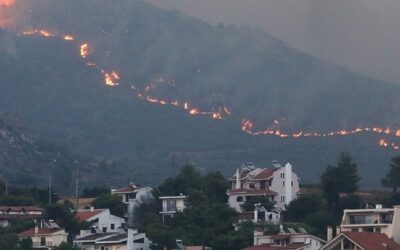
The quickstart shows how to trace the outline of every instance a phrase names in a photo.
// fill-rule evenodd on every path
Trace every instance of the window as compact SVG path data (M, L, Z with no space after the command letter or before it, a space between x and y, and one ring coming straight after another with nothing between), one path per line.
M281 196L281 202L285 202L285 196Z
M107 227L103 227L102 230L104 233L107 232Z
M254 183L250 183L249 186L250 189L255 189L255 184Z
M236 201L239 202L243 202L244 200L245 199L241 196L237 197Z
M293 181L291 181L291 185L293 188Z
M285 181L282 181L282 185L285 186Z
M46 238L45 237L41 237L40 240L40 246L46 246Z
M115 225L113 224L110 225L111 230L114 230L115 229Z
M167 207L167 211L171 211L172 212L176 211L176 201L174 200L167 200L166 203Z
M285 178L285 173L282 173L280 174L281 178Z
M125 196L125 202L129 203L127 202L129 202L129 197L127 193Z

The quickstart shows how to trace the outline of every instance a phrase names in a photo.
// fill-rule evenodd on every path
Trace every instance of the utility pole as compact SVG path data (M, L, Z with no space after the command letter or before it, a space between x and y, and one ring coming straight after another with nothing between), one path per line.
M174 177L175 161L175 155L176 154L172 153L171 162L171 171L172 177L171 175L172 179ZM172 181L171 188L171 193L172 197L174 194L174 190L173 183Z
M79 169L77 166L76 171L76 179L75 194L75 209L77 212L78 208L78 204L79 200L78 196L79 192Z
M5 185L5 196L8 196L8 184L6 180Z
M50 172L49 177L49 205L53 204L52 203L52 175Z

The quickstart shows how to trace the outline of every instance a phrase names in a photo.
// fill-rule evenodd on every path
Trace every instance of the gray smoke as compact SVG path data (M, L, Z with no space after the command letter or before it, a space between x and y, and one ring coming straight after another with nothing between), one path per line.
M221 22L261 28L273 35L283 40L292 47L330 61L347 67L363 74L391 82L400 84L400 19L398 12L400 8L400 1L395 0L308 0L179 0L146 0L163 8L177 9L215 24Z

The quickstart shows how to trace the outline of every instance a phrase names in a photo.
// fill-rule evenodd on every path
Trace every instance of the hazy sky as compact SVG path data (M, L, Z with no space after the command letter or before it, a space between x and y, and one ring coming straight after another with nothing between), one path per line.
M161 7L170 8L175 8L213 23L223 22L229 24L243 25L262 28L269 33L283 40L292 47L345 66L358 72L388 81L400 84L400 0L146 0Z

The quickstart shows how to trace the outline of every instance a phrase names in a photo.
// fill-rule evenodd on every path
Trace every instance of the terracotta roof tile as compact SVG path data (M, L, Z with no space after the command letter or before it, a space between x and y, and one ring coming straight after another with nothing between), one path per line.
M268 189L269 190L263 189L247 189L242 188L238 189L233 189L229 190L229 193L232 194L237 194L254 195L276 195L277 193L273 191Z
M97 209L93 211L87 211L77 212L76 215L77 219L82 222L85 221L86 221L95 216L104 211L105 210L99 209Z
M264 180L268 179L272 177L274 173L277 169L263 169L262 171L250 179L253 180Z
M30 206L0 206L0 211L10 211L14 212L29 211L41 212L45 210L43 209L38 207Z
M365 232L343 232L344 235L366 250L385 250L389 249L394 250L400 250L400 245L395 242L391 239L389 239L386 235L381 233ZM389 247L390 248L385 247L384 244Z
M283 246L271 246L267 245L253 246L243 249L244 250L294 250L301 249L306 246L307 246L307 244L301 243L294 243L289 245Z
M19 237L29 237L35 235L48 235L52 234L56 232L62 231L65 229L57 228L38 228L38 232L39 233L35 234L35 228L32 228L18 234Z

